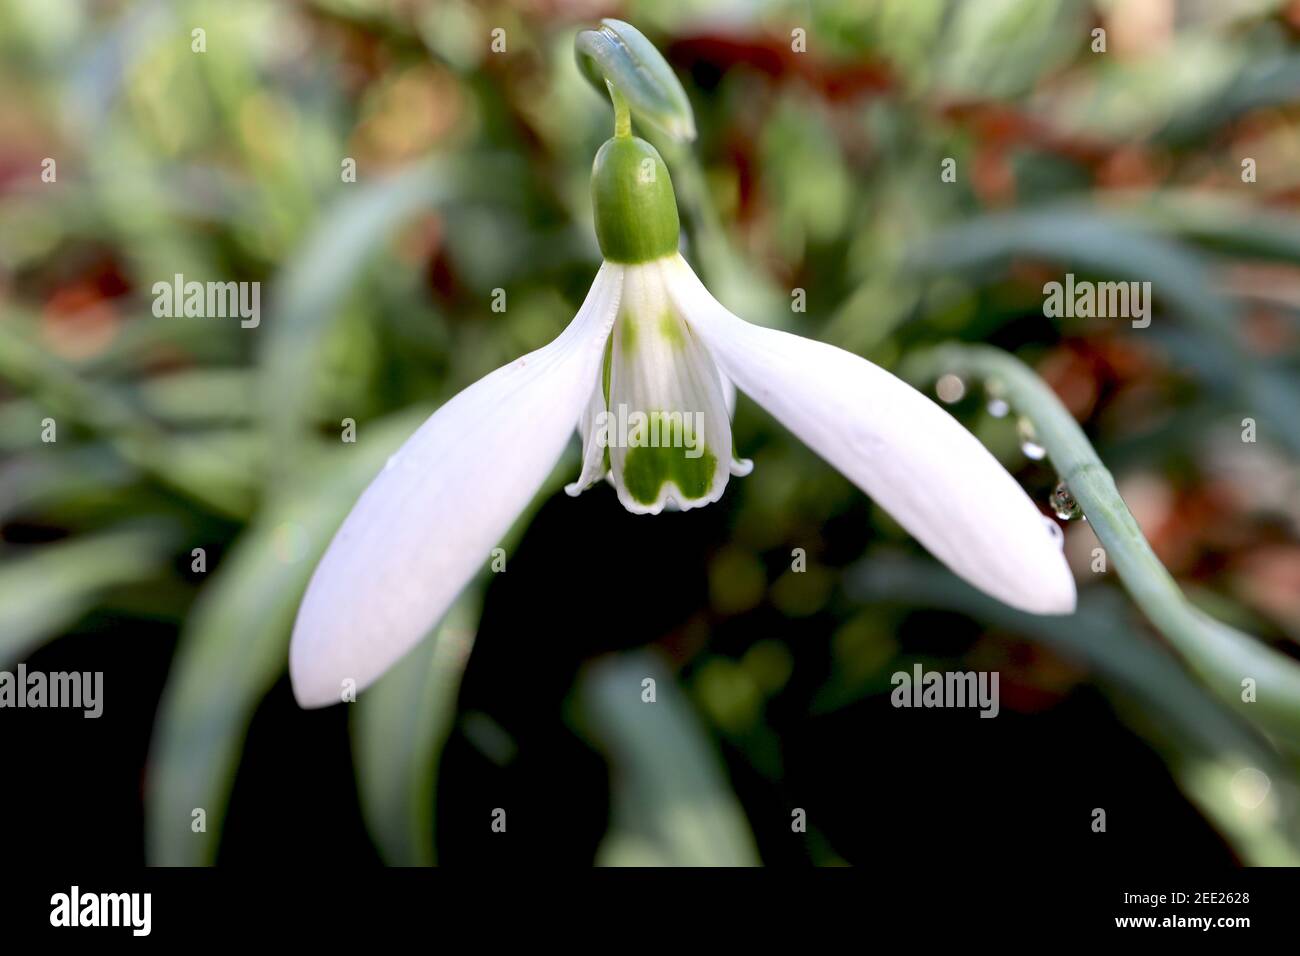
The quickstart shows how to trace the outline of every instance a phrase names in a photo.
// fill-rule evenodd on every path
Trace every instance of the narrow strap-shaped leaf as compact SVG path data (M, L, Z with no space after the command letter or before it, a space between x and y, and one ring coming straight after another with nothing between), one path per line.
M244 518L251 508L253 490L244 470L202 436L189 441L184 454L179 454L177 440L148 416L118 388L84 378L68 363L41 346L35 321L28 316L10 316L0 324L0 378L30 392L44 414L81 423L103 435L120 459L150 473L161 482L225 516Z
M100 534L82 536L36 547L13 558L12 550L4 552L6 559L0 563L0 667L20 659L43 642L54 637L92 607L106 589L149 579L166 568L171 534L164 527L121 528Z
M602 865L653 865L738 866L759 864L753 837L742 810L726 780L718 758L670 673L651 655L643 653L607 658L591 666L581 679L578 691L583 720L610 755L613 813L610 831L599 851L597 862ZM646 678L654 681L654 701L646 701Z
M1203 376L1218 387L1231 388L1247 408L1255 409L1293 453L1300 453L1300 417L1293 414L1300 401L1294 375L1284 366L1249 355L1240 340L1241 320L1239 309L1208 280L1210 257L1152 229L1149 223L1079 204L1061 204L1022 212L989 214L953 226L910 254L907 265L921 274L936 275L956 270L986 283L998 274L998 266L1016 257L1055 261L1093 273L1149 282L1154 299L1164 303L1180 325L1195 330L1198 340L1195 358ZM1162 315L1146 321L1167 322Z
M520 171L499 156L475 156L450 159L439 158L415 164L397 173L358 185L327 211L309 237L277 276L271 297L275 321L268 321L259 357L262 404L275 474L281 480L290 480L310 431L312 380L321 359L322 345L341 313L340 307L384 240L404 222L424 211L452 201L461 202L489 197L502 201L514 197Z
M1300 664L1256 639L1214 619L1191 605L1152 549L1120 495L1113 478L1070 413L1050 389L1032 370L1010 354L993 347L950 344L916 355L903 371L914 382L933 380L946 372L998 384L999 395L1020 415L1032 422L1037 443L1042 445L1098 537L1128 593L1160 633L1164 635L1211 690L1261 727L1300 746ZM1245 679L1255 680L1257 700L1244 703L1242 691Z
M151 865L205 865L213 861L243 739L256 706L285 670L293 615L314 566L357 495L428 411L403 412L370 427L367 440L348 448L344 467L320 468L318 477L264 510L258 522L249 527L211 575L183 631L156 722L146 794L147 858ZM190 829L195 809L205 810L207 828L201 833Z
M357 777L363 815L384 860L390 865L431 866L434 862L434 807L438 761L454 722L459 687L475 638L482 601L482 587L472 585L458 600L430 638L423 642L357 699L352 726Z

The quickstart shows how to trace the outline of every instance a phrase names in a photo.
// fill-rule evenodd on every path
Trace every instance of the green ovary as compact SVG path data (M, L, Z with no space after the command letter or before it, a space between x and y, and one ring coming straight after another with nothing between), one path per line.
M680 226L674 191L668 171L658 151L646 141L630 136L616 137L602 145L594 161L591 182L595 227L602 254L609 261L628 264L643 263L677 253Z

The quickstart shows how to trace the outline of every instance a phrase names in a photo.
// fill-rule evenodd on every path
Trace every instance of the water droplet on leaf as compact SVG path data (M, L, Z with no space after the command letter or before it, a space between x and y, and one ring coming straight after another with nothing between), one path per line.
M1000 398L994 397L989 400L987 404L987 411L992 417L999 418L1005 417L1009 413L1010 408L1007 402Z
M1046 449L1038 443L1036 433L1032 422L1027 418L1021 418L1018 423L1017 430L1021 445L1022 453L1031 460L1039 461L1046 457Z
M951 372L940 377L936 383L936 391L940 399L945 403L950 404L960 401L966 393L966 385L960 377Z
M1066 482L1062 480L1057 485L1052 492L1049 499L1053 510L1057 517L1063 520L1072 520L1081 516L1082 510Z

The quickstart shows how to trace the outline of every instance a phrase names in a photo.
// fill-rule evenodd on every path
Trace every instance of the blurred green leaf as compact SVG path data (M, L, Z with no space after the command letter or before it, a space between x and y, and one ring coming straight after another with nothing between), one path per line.
M389 177L350 186L352 192L335 204L277 278L272 296L274 315L267 322L260 358L262 406L280 474L292 474L294 462L302 452L302 438L312 417L314 373L322 357L322 346L348 293L387 237L404 221L447 201L464 201L488 194L501 201L516 195L520 173L507 159L469 155L421 162Z
M651 654L639 653L606 658L590 665L579 681L577 692L584 723L603 745L610 758L613 811L612 827L598 853L598 865L757 866L759 859L747 821L727 783L716 753L670 673ZM642 702L643 682L647 677L655 681L656 701Z
M152 749L146 801L147 857L155 865L201 865L213 862L230 789L246 730L257 704L287 667L288 642L296 609L314 566L357 496L427 413L410 409L368 427L366 440L323 457L318 467L301 470L294 491L267 505L213 572L186 622L159 710ZM208 824L206 833L191 832L191 811L205 808Z
M92 499L105 500L139 480L139 472L103 444L86 444L68 448L42 446L41 450L10 458L0 466L0 522L24 512L40 512L48 508L60 509Z
M938 62L938 84L944 89L985 98L1009 98L1026 93L1040 76L1067 60L1088 36L1083 28L1086 4L1072 0L983 0L977 3L960 3L949 6L949 19L943 37L931 48Z
M1247 408L1269 422L1272 429L1291 450L1300 455L1300 417L1293 412L1300 406L1300 384L1287 369L1247 356L1239 340L1240 312L1205 279L1211 265L1204 256L1131 220L1080 207L1064 206L1021 213L982 215L944 231L909 255L908 267L929 275L958 271L987 284L1012 257L1054 261L1102 275L1151 282L1153 296L1186 322L1202 341L1197 355L1216 381L1227 382ZM1113 319L1128 329L1128 319Z
M362 812L385 862L390 865L431 866L434 862L434 809L438 760L454 723L459 685L473 647L482 600L481 588L471 586L458 600L433 633L357 699L353 724L354 750Z
M71 425L80 424L104 436L123 459L153 474L164 484L229 517L244 517L252 508L251 472L228 455L229 445L203 436L171 437L111 385L87 379L39 345L32 323L12 315L0 325L0 376L34 395L30 408L40 409L42 417L29 423L32 436L40 436L44 417L54 418L59 438L67 442Z
M255 385L253 373L244 368L200 368L149 377L137 385L140 405L153 418L173 426L187 427L217 423L248 423L254 412L253 392Z
M948 609L1040 642L1097 670L1103 682L1117 689L1121 716L1172 761L1179 784L1203 809L1246 861L1254 865L1297 865L1300 861L1300 796L1287 761L1185 673L1175 659L1140 632L1131 613L1114 592L1095 587L1083 590L1076 613L1066 617L1036 616L1017 611L983 595L938 566L915 559L876 554L844 572L846 590L855 600ZM1266 774L1275 787L1271 804L1246 805L1221 786L1223 773L1230 767L1233 773L1252 770Z
M1242 116L1265 107L1284 107L1294 103L1300 86L1300 55L1265 56L1239 65L1240 69L1211 96L1174 116L1160 135L1171 143L1186 146L1197 144Z
M1257 258L1300 265L1300 216L1244 204L1226 196L1188 190L1163 190L1156 193L1123 192L1116 195L1116 202L1131 211L1133 218L1218 253L1249 259Z
M11 546L0 553L0 666L19 660L38 645L58 635L96 605L107 589L152 579L166 568L172 535L163 528L124 528L99 534L85 535L31 548Z

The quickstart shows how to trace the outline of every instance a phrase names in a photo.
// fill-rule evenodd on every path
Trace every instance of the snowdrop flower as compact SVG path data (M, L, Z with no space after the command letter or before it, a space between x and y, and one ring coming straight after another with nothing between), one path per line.
M308 585L293 631L289 667L296 698L306 708L336 703L346 683L359 690L373 681L431 630L467 585L555 467L576 425L584 445L581 473L565 490L572 496L606 478L623 506L638 515L692 509L719 500L731 477L747 475L752 466L733 452L730 408L736 386L883 507L942 562L972 584L1013 607L1039 614L1069 613L1075 606L1075 584L1055 536L1032 501L986 449L942 408L894 376L853 354L820 342L748 323L718 304L679 253L679 220L670 174L655 147L631 134L627 103L620 86L659 128L689 139L695 129L685 94L653 46L630 24L609 20L578 38L579 67L619 78L608 84L616 109L615 135L597 153L591 177L595 227L604 261L577 316L552 343L492 372L448 401L417 430L367 488L336 534Z
M472 578L556 465L577 422L584 446L581 475L566 490L573 495L607 477L626 509L642 515L703 506L720 499L731 477L748 474L751 464L734 456L727 393L734 384L889 512L902 526L960 577L1011 606L1038 614L1069 613L1075 606L1075 585L1058 544L1034 503L980 442L932 400L863 358L815 340L747 323L716 302L678 251L678 216L669 173L657 151L645 141L624 134L605 142L593 166L593 195L597 232L604 261L576 318L553 342L487 375L451 399L426 421L367 488L337 533L310 581L294 630L289 660L298 702L309 707L338 702L344 679L365 687L426 635Z

